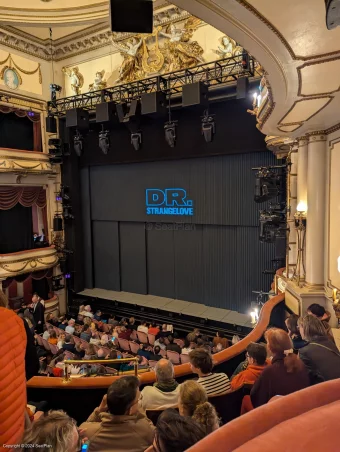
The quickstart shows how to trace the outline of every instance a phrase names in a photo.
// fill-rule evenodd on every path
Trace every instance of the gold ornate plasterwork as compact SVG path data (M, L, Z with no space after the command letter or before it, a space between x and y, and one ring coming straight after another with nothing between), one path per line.
M37 175L56 174L49 161L48 155L41 152L21 151L17 150L0 148L0 173L13 173L23 175L33 174Z
M14 107L19 107L23 109L30 110L38 112L42 112L47 110L47 104L45 101L41 101L27 96L21 96L18 94L14 94L7 92L9 91L4 91L0 90L0 104L7 106Z
M22 83L22 79L20 73L27 75L33 75L38 73L38 79L40 84L42 84L42 79L41 66L39 62L36 69L32 70L27 70L17 65L14 60L12 55L9 52L8 55L4 60L0 61L0 66L3 66L0 73L0 77L6 84L9 88L14 89L18 88ZM17 78L18 86L12 87L6 82L5 77L6 72L13 72Z
M288 154L291 149L291 145L292 141L291 139L286 137L272 136L267 136L265 139L267 149L273 152L275 156L279 159L283 158L288 156Z
M62 67L62 72L68 76L70 78L71 88L74 94L77 95L81 94L81 88L83 87L84 83L84 79L83 75L79 72L79 68L77 67L70 68Z
M58 258L56 250L52 247L47 247L49 248L37 249L15 253L0 255L0 279L4 279L26 273L47 269L55 266L58 262Z

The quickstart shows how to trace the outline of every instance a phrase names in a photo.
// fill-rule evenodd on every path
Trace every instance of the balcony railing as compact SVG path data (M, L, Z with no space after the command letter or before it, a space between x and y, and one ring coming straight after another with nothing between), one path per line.
M41 152L27 151L3 148L0 148L0 173L31 174L35 175L48 174L55 174L55 170L51 166L48 155Z

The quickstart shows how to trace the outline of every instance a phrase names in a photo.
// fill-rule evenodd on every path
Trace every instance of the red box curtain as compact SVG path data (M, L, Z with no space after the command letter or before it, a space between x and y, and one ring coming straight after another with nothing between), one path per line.
M43 208L46 206L46 190L42 187L27 187L5 186L0 186L0 210L8 210L14 207L18 203L25 207L32 207L35 203L38 207Z

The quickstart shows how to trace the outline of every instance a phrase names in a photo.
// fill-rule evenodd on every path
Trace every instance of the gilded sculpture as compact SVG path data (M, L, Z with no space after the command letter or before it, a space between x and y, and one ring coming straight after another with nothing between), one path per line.
M225 36L221 38L221 46L218 46L218 50L216 52L222 59L229 58L236 56L242 55L243 51L243 48L236 43L236 41L231 38L227 36Z
M141 37L135 38L135 37L130 39L125 43L118 43L112 40L113 45L118 49L123 57L123 62L119 70L119 77L115 83L123 83L130 82L143 77L144 73L142 67L142 60L143 50L142 46L143 40Z
M94 83L93 83L89 85L89 91L91 92L99 90L105 89L107 85L107 82L104 80L105 70L101 70L103 71L97 71L95 76Z
M71 88L74 94L77 95L81 94L81 88L83 87L84 83L84 79L83 75L79 72L79 68L78 67L74 67L70 69L68 68L63 67L62 69L63 73L67 75L70 79L71 84Z

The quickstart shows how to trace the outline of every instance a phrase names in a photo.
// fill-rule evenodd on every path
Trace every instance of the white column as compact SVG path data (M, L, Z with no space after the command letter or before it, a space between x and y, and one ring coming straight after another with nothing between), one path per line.
M324 235L325 227L325 206L326 184L326 150L327 136L321 132L314 133L309 136L308 153L307 187L308 205L307 217L306 240L306 284L316 289L322 289L324 285L324 249L325 239Z
M308 208L307 189L307 176L308 154L308 137L302 137L298 139L298 168L297 191L297 205L302 208L306 206L305 208Z
M290 196L290 203L289 205L290 209L288 213L288 224L290 229L289 234L289 270L288 275L291 276L295 267L297 258L297 237L294 220L294 215L296 211L297 203L297 191L298 169L298 162L299 158L297 144L294 144L292 149L291 156L290 184L289 186Z

